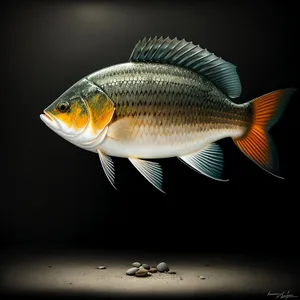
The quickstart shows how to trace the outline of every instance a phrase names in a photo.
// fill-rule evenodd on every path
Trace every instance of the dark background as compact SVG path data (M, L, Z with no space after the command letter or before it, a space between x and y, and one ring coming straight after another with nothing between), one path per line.
M295 243L299 232L297 228L299 188L299 150L297 146L299 133L299 91L295 93L284 115L271 131L280 159L281 173L285 180L278 179L263 171L239 151L230 139L220 142L225 158L225 177L231 178L229 183L217 182L196 173L175 158L163 160L165 196L150 185L126 159L115 158L117 191L113 189L103 172L97 155L80 149L67 142L46 127L39 117L43 110L69 87L84 76L104 67L127 61L136 42L145 36L167 36L187 39L237 65L243 88L242 99L246 101L280 88L299 87L298 15L296 5L289 1L278 3L262 1L148 1L38 1L34 2L12 3L2 8L1 43L2 98L1 105L2 174L1 213L0 218L2 247L11 246L94 248L122 250L163 251L197 251L274 253L279 252L296 253Z

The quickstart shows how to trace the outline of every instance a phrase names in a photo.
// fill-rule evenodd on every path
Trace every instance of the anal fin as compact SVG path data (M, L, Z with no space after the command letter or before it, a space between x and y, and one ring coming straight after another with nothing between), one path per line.
M229 181L221 179L221 177L223 170L223 153L221 149L217 144L213 143L208 145L202 149L198 152L183 156L177 157L182 161L190 167L196 171L206 176L216 180L223 181Z
M100 160L101 164L106 175L109 181L115 189L117 189L115 185L115 179L114 164L112 159L100 150L99 149L97 150Z
M161 167L159 163L144 160L136 158L129 158L130 161L143 176L153 185L159 190L164 193L166 193L162 190L163 178L163 172Z

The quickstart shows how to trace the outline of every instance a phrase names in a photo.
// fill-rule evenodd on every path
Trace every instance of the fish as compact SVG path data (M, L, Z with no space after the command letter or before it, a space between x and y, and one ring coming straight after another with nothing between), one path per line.
M246 102L241 101L242 88L236 65L231 63L201 47L184 39L157 37L140 39L132 51L128 62L118 64L101 69L84 77L69 88L42 112L40 118L49 128L69 142L85 150L98 154L103 170L111 184L115 188L115 169L112 157L127 158L138 171L155 187L163 193L163 171L158 159L176 157L198 173L219 181L229 181L222 177L224 166L223 150L216 142L229 137L245 155L265 171L280 179L278 157L269 131L281 117L291 97L297 89L291 88L279 89Z

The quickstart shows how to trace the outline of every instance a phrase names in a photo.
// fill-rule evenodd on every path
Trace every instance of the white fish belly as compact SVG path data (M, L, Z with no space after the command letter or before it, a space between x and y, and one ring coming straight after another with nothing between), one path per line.
M200 150L207 145L221 139L228 137L237 137L241 135L241 129L237 128L236 129L218 130L210 130L201 132L171 136L162 136L158 138L151 136L145 136L135 139L118 140L107 137L103 141L98 148L109 156L122 157L126 158L131 157L149 159L156 159L174 157L182 156L196 152Z

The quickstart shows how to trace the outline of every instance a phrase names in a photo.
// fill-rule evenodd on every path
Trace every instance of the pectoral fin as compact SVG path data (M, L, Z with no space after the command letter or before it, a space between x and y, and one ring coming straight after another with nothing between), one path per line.
M132 118L128 117L126 117L121 119L120 119L115 122L109 126L109 127L107 135L109 137L116 140L125 140L129 138L131 134L133 125L132 122Z
M159 163L143 160L136 158L129 158L130 161L143 176L153 185L159 190L164 193L166 193L162 190L163 176L163 172L161 167Z
M193 169L198 172L213 179L221 181L229 181L221 179L221 175L223 170L223 154L221 148L216 144L210 144L198 152L184 156L178 157L180 160L184 162Z
M117 189L114 183L115 179L114 164L112 159L104 153L98 149L97 151L99 155L100 161L104 171L108 179L114 188Z

